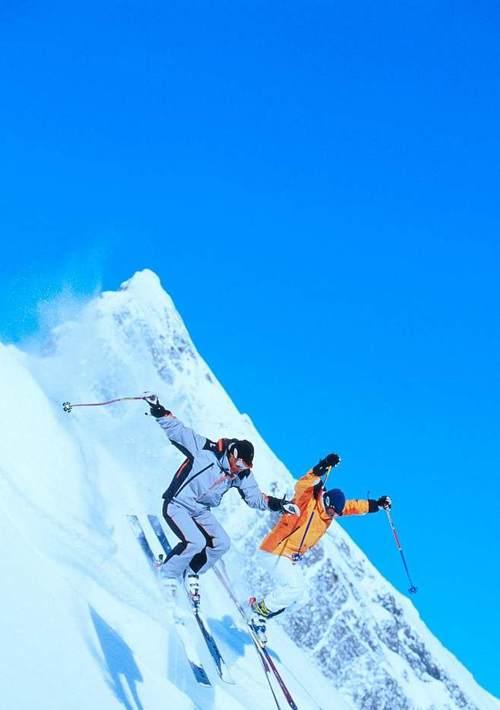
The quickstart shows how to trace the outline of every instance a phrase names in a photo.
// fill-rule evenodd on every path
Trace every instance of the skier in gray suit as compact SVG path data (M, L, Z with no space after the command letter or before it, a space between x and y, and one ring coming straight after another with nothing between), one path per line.
M299 510L296 505L288 501L264 494L260 489L252 472L254 447L248 440L224 439L214 442L198 434L181 422L156 399L148 401L151 412L171 442L186 458L177 471L163 496L163 515L169 527L180 540L168 556L162 568L162 575L175 594L176 582L184 577L194 605L199 606L199 575L209 570L230 547L229 536L211 512L211 508L219 505L224 494L234 487L248 506L264 511L298 514Z

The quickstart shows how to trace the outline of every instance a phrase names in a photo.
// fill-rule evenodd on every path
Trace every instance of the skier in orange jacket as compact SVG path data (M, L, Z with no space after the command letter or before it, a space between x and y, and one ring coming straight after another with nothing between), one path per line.
M392 504L389 496L383 496L377 499L346 499L344 493L339 489L325 490L323 478L331 469L340 463L340 457L333 452L327 456L305 474L296 484L293 502L296 507L294 514L284 514L261 543L258 563L268 571L273 580L274 587L266 599L250 597L249 602L252 610L251 623L262 642L266 643L266 621L283 612L285 608L299 600L304 590L304 579L299 565L303 555L317 543L328 529L334 518L377 512L381 509L390 509Z

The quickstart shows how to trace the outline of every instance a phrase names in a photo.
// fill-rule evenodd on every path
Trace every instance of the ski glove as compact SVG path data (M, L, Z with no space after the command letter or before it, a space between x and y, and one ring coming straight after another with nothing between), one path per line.
M266 496L267 500L268 508L273 512L277 512L282 514L287 513L295 515L300 515L300 510L298 506L291 502L287 501L285 497L281 498L278 498L274 496Z
M391 510L392 506L392 502L390 497L388 496L381 496L377 501L378 508L381 509L387 510Z
M153 401L148 401L150 408L150 415L156 418L160 418L170 413L170 411L165 408L159 403L158 398Z
M301 515L300 514L300 508L295 504L291 502L282 499L281 503L282 513L287 514L291 514L297 516Z
M316 476L320 476L324 475L329 467L334 467L340 463L340 458L338 454L334 453L330 453L324 458L319 461L317 465L313 467L313 472Z

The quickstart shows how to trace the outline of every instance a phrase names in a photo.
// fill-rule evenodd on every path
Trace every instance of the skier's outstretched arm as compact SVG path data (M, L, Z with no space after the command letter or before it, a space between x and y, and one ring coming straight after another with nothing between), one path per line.
M342 512L342 516L355 515L364 515L368 513L373 513L383 509L390 510L392 506L392 502L389 496L382 496L376 500L374 499L352 499L346 500L344 508Z
M282 498L267 495L261 491L253 474L244 478L238 488L238 492L242 498L249 507L265 511L265 510L274 512L289 513L296 515L300 512L296 505Z
M184 425L181 420L177 419L170 411L165 408L156 400L154 403L148 402L150 406L151 415L157 419L158 423L165 433L173 445L177 447L184 455L191 457L199 450L203 448L207 440L206 437L199 435L190 428Z

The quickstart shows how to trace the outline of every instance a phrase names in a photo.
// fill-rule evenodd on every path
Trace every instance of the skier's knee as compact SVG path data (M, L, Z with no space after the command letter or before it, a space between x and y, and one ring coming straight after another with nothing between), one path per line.
M214 537L212 546L213 550L213 554L218 557L223 555L230 549L231 543L230 538L226 535L222 535L215 538Z
M230 549L231 543L229 536L225 535L217 538L215 546L217 551L222 555L226 553Z
M188 549L188 553L192 556L196 555L200 553L206 548L206 542L205 537L201 536L189 541L188 541L187 545Z

